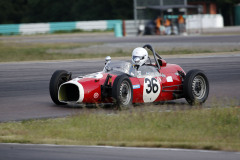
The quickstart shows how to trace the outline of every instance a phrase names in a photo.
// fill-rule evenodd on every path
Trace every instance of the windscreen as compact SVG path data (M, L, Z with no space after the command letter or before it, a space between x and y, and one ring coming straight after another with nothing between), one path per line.
M133 66L130 62L120 61L115 61L111 62L108 62L105 66L103 72L107 73L110 72L115 71L122 72L131 76L141 78L147 76L151 76L155 77L160 76L160 74L157 69L156 67L147 65L142 66L137 69L133 67Z
M130 62L118 61L110 61L112 62L108 62L105 66L103 71L107 73L108 72L113 71L117 71L122 72L128 74L130 74L130 71L132 67L132 64Z

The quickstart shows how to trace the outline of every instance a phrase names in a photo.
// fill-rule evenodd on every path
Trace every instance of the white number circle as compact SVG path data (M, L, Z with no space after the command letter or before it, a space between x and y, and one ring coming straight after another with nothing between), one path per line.
M157 98L159 95L161 91L160 81L162 81L158 79L160 78L155 78L150 76L146 76L148 77L145 77L144 81L143 96L143 101L146 102L154 102Z

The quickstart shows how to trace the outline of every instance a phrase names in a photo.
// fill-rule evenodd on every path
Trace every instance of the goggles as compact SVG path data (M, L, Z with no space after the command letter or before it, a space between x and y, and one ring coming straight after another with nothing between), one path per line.
M145 59L144 58L144 56L133 56L133 60L137 58L139 58L141 60Z

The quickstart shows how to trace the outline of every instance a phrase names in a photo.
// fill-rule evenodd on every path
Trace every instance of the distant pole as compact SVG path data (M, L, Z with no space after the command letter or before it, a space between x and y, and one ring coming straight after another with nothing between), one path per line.
M126 28L125 21L124 19L122 24L123 34L124 38L126 35Z
M202 7L203 6L199 5L198 10L199 10L200 20L200 34L204 33L203 32L203 28L202 19Z
M163 0L160 0L160 6L163 6Z
M185 13L184 13L187 18L187 13L188 15L187 10L188 8L187 7L188 3L187 0L184 0L184 5L186 6L185 11Z
M163 0L160 0L160 5L162 8L163 4ZM161 18L163 18L163 11L161 9L160 14L161 12Z
M188 26L187 22L188 12L188 8L186 6L185 10L185 14L184 12L185 16L185 29L186 33L188 33L187 28L187 24ZM187 0L184 0L184 5L187 6L188 4Z
M135 27L137 30L137 0L133 0L134 4L133 2L134 6L134 17Z

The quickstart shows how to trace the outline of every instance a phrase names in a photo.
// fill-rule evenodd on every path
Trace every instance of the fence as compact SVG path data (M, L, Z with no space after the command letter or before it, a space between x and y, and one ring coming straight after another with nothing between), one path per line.
M58 22L42 23L22 24L18 24L0 25L0 34L6 35L25 34L49 33L53 33L57 31L63 30L64 31L70 31L76 29L80 29L85 31L98 30L105 30L114 29L115 35L117 37L122 37L123 35L122 24L123 24L122 20L102 20L98 21L88 21L66 22ZM220 15L189 15L186 19L186 26L187 30L197 30L209 28L223 28L223 17ZM132 20L128 20L126 21L125 22L125 29L126 36L133 36L137 35L138 30L138 26L146 24L149 20L140 20L136 21Z

